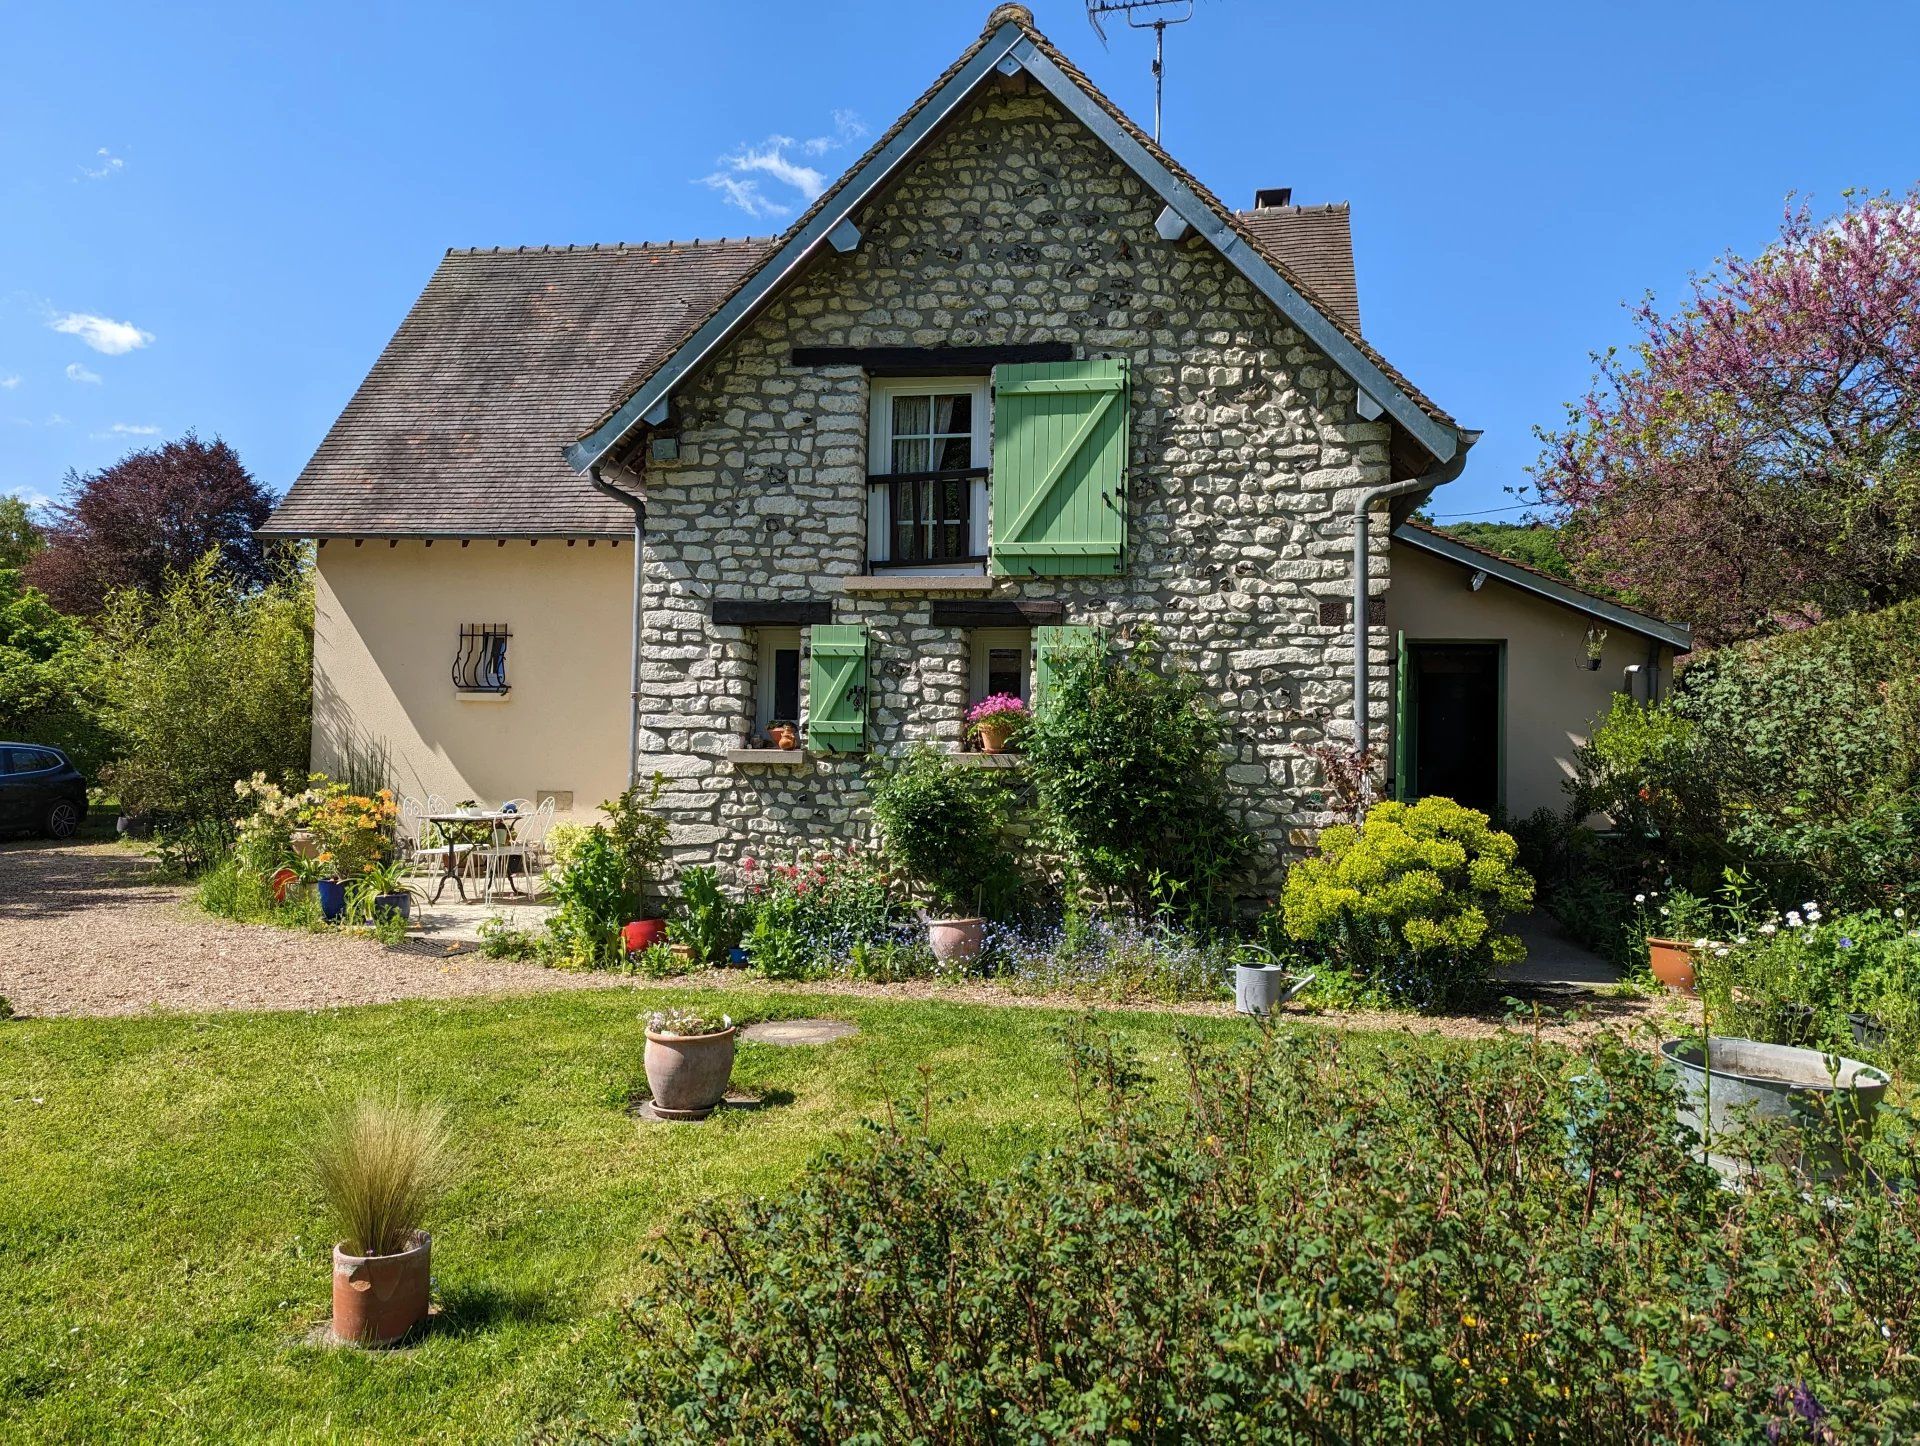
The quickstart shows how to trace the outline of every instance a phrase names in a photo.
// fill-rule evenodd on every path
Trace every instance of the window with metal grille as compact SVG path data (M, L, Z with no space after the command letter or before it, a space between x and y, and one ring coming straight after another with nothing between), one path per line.
M925 381L887 379L874 382L870 440L869 555L874 566L976 570L986 550L986 497L988 470L987 386L984 380L945 378Z
M460 627L458 648L452 669L452 680L457 691L505 694L509 689L507 673L507 655L510 632L506 624L465 624Z

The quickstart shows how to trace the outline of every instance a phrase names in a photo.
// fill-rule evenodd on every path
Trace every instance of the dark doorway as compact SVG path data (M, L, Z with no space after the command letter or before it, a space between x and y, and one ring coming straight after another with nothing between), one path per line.
M1408 643L1411 768L1414 797L1443 796L1493 815L1501 805L1502 743L1502 645L1497 643Z

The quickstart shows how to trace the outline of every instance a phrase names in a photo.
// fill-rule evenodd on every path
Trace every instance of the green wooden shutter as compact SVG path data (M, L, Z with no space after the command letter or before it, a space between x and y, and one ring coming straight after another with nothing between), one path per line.
M1410 735L1410 679L1409 654L1404 631L1396 633L1396 666L1394 678L1394 712L1392 754L1393 766L1393 798L1399 801L1408 801L1414 792L1410 775L1412 749Z
M994 373L994 437L991 467L991 572L998 576L1112 575L1121 571L1125 540L1129 396L1127 362L1112 359L1001 366Z
M1044 706L1051 688L1055 655L1097 635L1097 630L1090 626L1037 626L1033 631L1033 664L1032 707L1036 713Z
M834 753L864 752L866 725L866 682L867 630L863 624L812 626L809 633L810 657L807 708L807 746L814 751Z

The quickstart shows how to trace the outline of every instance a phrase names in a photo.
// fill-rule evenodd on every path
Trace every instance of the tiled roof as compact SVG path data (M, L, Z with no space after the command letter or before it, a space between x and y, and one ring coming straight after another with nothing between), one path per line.
M451 250L263 531L285 535L625 536L632 514L588 486L563 460L561 444L600 412L619 378L662 357L683 334L689 317L701 315L766 253L770 238L663 244Z
M1349 206L1345 203L1277 206L1237 212L1236 216L1270 260L1292 274L1322 307L1356 333L1360 330L1360 315L1352 247Z

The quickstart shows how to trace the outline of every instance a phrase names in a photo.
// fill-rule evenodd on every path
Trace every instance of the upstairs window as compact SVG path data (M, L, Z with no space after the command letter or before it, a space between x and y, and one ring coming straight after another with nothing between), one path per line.
M869 557L875 566L942 571L979 572L986 558L989 446L987 380L944 378L931 380L877 380L873 383L869 439Z
M452 669L452 678L456 691L467 693L507 694L509 687L507 672L507 651L511 634L506 624L465 624L460 627L458 645Z

